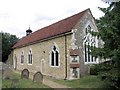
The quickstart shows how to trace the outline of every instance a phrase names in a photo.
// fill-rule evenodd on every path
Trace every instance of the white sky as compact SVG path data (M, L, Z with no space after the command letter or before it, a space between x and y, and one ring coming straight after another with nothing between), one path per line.
M69 16L73 15L82 11L88 8L92 11L92 13L95 18L99 18L100 16L105 15L100 11L99 11L98 7L107 7L108 5L103 2L101 1L103 0L0 0L0 31L11 33L11 34L16 35L21 38L22 37L26 35L26 33L25 31L29 28L29 24L33 32L41 28L49 25L57 21L68 17Z

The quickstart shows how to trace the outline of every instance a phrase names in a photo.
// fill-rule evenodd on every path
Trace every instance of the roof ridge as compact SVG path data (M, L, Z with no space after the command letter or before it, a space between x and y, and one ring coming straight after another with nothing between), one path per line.
M78 20L82 19L81 18L88 9L84 10L76 14L72 15L68 17L58 21L54 23L40 29L39 29L31 34L22 38L20 38L22 39L17 42L19 43L17 43L12 47L14 48L24 45L31 43L36 41L41 40L54 36L59 35L63 33L70 32L71 30L78 21Z
M89 8L85 10L84 10L78 13L72 15L68 17L57 21L51 24L41 28L35 31L36 32L43 29L53 25L60 22L73 17L82 13L87 11L88 10L89 10ZM34 32L33 31L33 33L34 33Z

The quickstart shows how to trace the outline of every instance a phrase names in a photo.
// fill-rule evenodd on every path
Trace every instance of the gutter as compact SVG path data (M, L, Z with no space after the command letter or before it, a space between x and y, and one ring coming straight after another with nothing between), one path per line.
M13 46L12 49L20 48L31 45L38 43L39 43L50 40L56 38L57 38L67 35L71 34L71 30L70 32L68 32L58 35L53 36L39 40L33 41L35 42L31 42L21 45L17 46ZM19 41L18 40L18 42L19 42Z
M68 79L67 78L67 43L66 34L65 37L65 76L64 80Z

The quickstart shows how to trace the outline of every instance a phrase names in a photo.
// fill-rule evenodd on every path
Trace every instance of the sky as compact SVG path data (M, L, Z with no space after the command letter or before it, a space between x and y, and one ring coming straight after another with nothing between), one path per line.
M30 27L33 32L44 27L56 22L63 19L78 13L86 9L90 8L91 11L94 17L97 19L102 16L105 15L97 8L100 7L108 7L108 4L105 3L101 0L0 0L0 31L6 32L11 34L15 35L20 38L26 35L26 30Z

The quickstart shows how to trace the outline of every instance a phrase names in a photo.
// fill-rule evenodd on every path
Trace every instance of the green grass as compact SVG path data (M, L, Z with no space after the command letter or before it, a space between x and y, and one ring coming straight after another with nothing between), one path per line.
M12 79L3 80L2 83L2 88L16 88L14 87L19 88L49 88L49 87L41 83L33 83L33 81L29 79L23 79L25 78L22 79L19 74L13 73L12 75ZM13 83L13 79L16 80L18 81L15 83Z
M56 82L70 87L75 88L106 88L106 86L104 82L100 80L97 76L91 75L87 76L86 76L76 80L53 80Z
M2 87L2 73L0 71L0 90Z
M106 88L106 86L104 82L100 80L97 76L93 75L88 75L90 76L85 76L79 79L75 80L58 80L49 78L52 80L60 84L61 84L74 88ZM41 83L33 83L33 81L29 79L21 79L20 75L15 73L12 74L12 79L11 81L11 79L5 80L2 81L2 87L5 88L14 88L16 84L17 88L48 88L49 90L49 87L45 85L44 85ZM14 79L18 80L18 82L14 84L11 84L14 82L12 80L13 80Z

